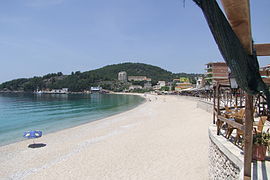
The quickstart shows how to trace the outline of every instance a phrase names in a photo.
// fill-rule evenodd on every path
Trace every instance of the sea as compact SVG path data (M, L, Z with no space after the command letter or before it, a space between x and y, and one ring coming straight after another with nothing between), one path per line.
M24 140L23 133L30 130L42 130L43 135L64 129L69 128L104 118L122 112L132 109L145 101L142 97L133 95L107 94L49 94L15 93L0 93L0 146L5 145Z

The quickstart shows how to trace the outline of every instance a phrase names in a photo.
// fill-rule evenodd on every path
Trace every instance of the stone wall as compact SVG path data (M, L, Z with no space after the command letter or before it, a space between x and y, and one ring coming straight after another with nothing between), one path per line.
M222 136L218 136L217 134L217 130L216 125L212 124L209 127L209 179L212 180L231 180L242 179L243 175L242 176L243 160L243 154L242 150L241 150ZM202 100L198 100L197 103L197 108L199 108L211 113L213 112L213 105L211 102L207 102Z
M232 180L239 179L240 169L219 149L217 145L215 145L210 139L209 146L209 179L212 180Z

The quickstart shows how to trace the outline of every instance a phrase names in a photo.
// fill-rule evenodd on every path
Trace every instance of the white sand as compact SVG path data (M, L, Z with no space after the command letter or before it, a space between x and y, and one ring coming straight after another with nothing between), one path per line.
M46 135L36 141L47 144L44 147L34 149L26 147L33 142L31 140L0 147L0 179L89 179L93 180L112 179L135 179L150 180L154 179L171 180L175 179L192 180L197 180L208 179L208 126L211 121L211 114L196 108L196 102L182 97L168 96L152 96L147 96L151 98L151 102L147 102L132 110L101 120Z

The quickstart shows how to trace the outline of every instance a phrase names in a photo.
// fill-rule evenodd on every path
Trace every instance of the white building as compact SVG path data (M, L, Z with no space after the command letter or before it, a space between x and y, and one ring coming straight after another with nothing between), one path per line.
M147 81L149 82L144 83L144 89L151 89L152 87L152 86L151 82Z
M118 74L118 79L119 81L123 81L126 82L127 80L127 73L124 71L120 72Z
M57 94L67 94L68 92L68 88L63 88L61 89L53 89L48 93Z
M166 86L166 82L164 81L158 81L158 83L157 84L161 87L159 88Z
M158 90L165 86L166 86L166 82L164 81L158 81L157 85L153 86L154 91L155 90Z
M151 78L147 78L146 76L128 76L128 81L151 81Z
M138 85L131 85L130 87L129 85L129 90L140 89L142 89L142 86Z
M203 78L202 77L198 77L198 79L196 81L196 88L200 89L201 88L203 87Z
M98 86L99 87L92 87L90 88L91 92L98 92L102 90L102 87Z

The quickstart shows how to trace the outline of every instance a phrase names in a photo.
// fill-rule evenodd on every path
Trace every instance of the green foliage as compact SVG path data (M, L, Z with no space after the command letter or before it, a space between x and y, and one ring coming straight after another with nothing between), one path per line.
M134 85L139 85L143 87L144 87L144 84L148 81L133 81L133 80L130 82Z
M162 86L160 90L163 91L169 91L171 89L167 86L164 86L163 88Z
M110 65L94 70L83 72L78 71L70 73L72 75L65 75L61 72L55 73L50 73L42 77L35 77L27 79L18 79L6 82L0 85L0 90L21 91L33 91L37 89L52 89L69 88L70 91L77 92L87 90L92 86L96 86L100 85L105 89L116 91L121 91L125 89L128 89L129 83L121 82L118 81L118 73L121 71L126 71L128 76L145 76L152 79L152 84L156 84L157 82L162 80L167 82L171 81L176 78L183 77L189 77L193 83L195 82L195 78L198 74L191 74L181 73L175 74L171 72L165 70L159 67L141 63L124 63L120 64L116 64ZM137 82L132 82L132 83L143 86L144 81L139 81Z
M22 91L24 88L24 83L28 82L28 79L24 78L19 78L21 79L17 79L2 83L0 86L0 90L4 90L17 91Z
M42 78L44 79L48 79L54 77L61 76L64 74L61 72L57 72L59 73L50 73L46 75L45 74Z
M270 135L269 130L268 128L268 132L257 133L257 131L253 136L253 144L259 145L270 146Z

